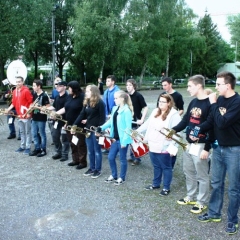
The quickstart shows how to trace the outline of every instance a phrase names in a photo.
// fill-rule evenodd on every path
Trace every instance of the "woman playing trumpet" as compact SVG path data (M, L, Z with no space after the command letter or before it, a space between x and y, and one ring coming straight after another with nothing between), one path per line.
M126 130L131 128L132 122L133 113L133 109L130 97L126 92L122 91L117 91L114 95L114 99L116 106L113 107L111 117L105 124L100 127L100 131L105 129L110 128L110 137L112 137L116 140L111 144L110 152L109 150L108 158L111 170L111 174L105 182L109 183L115 181L114 185L121 185L125 180L127 169L127 161L126 157L128 145L132 143L132 139L126 132ZM121 166L119 178L118 177L117 167L116 162L116 157L119 151L120 155L120 164Z
M160 194L164 196L169 194L170 190L170 186L172 179L172 173L171 156L168 150L169 145L171 144L172 140L168 139L163 135L159 132L163 128L171 128L176 125L182 120L177 110L174 109L174 102L172 98L169 94L161 94L159 98L158 104L157 108L153 110L150 116L146 122L136 130L140 133L146 131L144 139L148 142L149 148L149 153L152 164L153 165L154 175L152 184L146 187L147 190L159 189L163 175L163 188Z
M101 97L100 92L97 86L93 85L87 85L85 93L85 98L83 104L83 108L80 114L76 120L75 119L74 125L80 126L84 125L84 127L89 128L92 126L96 126L105 122L105 105ZM86 176L91 176L91 178L97 178L101 175L102 161L102 156L101 147L96 139L95 133L91 132L89 137L86 140L88 155L90 164L90 168L83 174Z

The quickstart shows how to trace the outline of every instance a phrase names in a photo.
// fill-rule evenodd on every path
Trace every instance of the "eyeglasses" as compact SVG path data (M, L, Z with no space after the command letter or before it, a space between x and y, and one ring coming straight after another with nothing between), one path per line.
M158 101L158 103L166 103L168 102L162 101Z
M54 84L55 86L59 84L57 83Z
M219 87L221 85L227 85L225 83L221 84L220 83L216 83L216 86Z

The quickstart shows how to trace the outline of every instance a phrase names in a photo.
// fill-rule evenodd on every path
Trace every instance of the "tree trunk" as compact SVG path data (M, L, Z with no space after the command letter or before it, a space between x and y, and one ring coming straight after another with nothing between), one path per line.
M139 89L141 86L143 81L143 77L145 73L147 65L147 62L146 62L143 67L141 73L139 83Z

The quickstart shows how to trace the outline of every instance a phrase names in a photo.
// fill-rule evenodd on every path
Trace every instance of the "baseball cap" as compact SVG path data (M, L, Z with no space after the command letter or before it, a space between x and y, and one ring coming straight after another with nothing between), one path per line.
M67 86L67 82L65 81L61 81L57 83L57 85L66 86Z

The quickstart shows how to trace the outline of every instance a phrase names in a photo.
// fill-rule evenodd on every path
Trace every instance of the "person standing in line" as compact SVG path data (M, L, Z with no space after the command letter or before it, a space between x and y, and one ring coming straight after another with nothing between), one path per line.
M33 151L29 152L29 156L33 156L42 157L46 155L47 154L46 147L47 143L46 130L47 115L41 113L39 108L33 110L32 119L32 126L31 124L33 138L35 147ZM38 100L38 103L39 107L46 106L44 107L49 107L50 105L49 98L47 94L42 89L43 85L42 81L36 78L33 82L33 89L34 93L33 96L33 101Z
M172 84L172 78L168 77L166 77L162 79L162 85L164 92L170 94L174 101L175 107L178 111L180 116L183 115L184 111L184 103L182 95L180 93L173 89ZM172 156L172 168L173 170L177 159L177 154L176 156Z
M174 143L173 140L168 139L162 134L159 132L164 128L171 128L177 125L181 120L179 113L174 107L174 102L170 94L162 93L164 94L160 94L159 98L158 108L154 109L151 114L147 121L140 126L136 131L140 133L147 131L145 135L144 140L148 142L149 148L149 153L153 168L154 175L152 183L144 189L149 190L154 190L159 189L163 176L163 188L161 192L160 191L160 196L167 196L170 192L170 187L172 179L172 172L171 157L170 153L172 154L170 150L168 150L169 145Z
M135 122L137 122L132 124L132 128L133 130L137 129L138 126L143 124L147 114L148 110L148 108L144 98L137 90L136 92L137 85L135 80L133 79L128 79L126 83L126 87L127 91L129 94L132 102L134 113L133 117L133 121ZM132 162L132 166L139 165L141 161L141 159L139 158L135 158L133 153L130 148L130 159L127 161Z
M82 110L83 109L84 93L80 87L79 83L76 81L72 81L68 83L68 92L69 94L65 103L64 107L57 111L56 113L59 114L65 114L65 119L68 123L69 126L72 126ZM68 163L68 166L76 166L76 169L80 170L87 167L87 159L86 161L87 153L87 149L85 141L85 135L80 133L76 133L75 136L78 140L77 142L73 141L74 139L73 134L72 136L71 132L67 131L67 135L70 145L72 152L72 162ZM80 126L82 129L84 126L82 123Z
M183 205L194 205L190 211L191 212L196 214L200 213L207 208L207 204L209 195L209 166L208 164L209 152L211 148L211 143L214 142L213 131L207 131L200 134L198 140L191 136L193 132L194 127L206 121L211 109L211 105L209 100L209 96L204 92L205 82L205 78L201 75L196 75L189 78L187 91L189 92L191 96L196 96L190 103L188 107L187 111L182 120L177 126L173 127L173 131L179 132L186 129L186 139L190 145L188 149L183 152L183 169L186 179L187 196L177 201L178 204Z
M65 122L56 120L53 123L52 134L53 140L55 147L55 155L51 156L53 157L51 158L55 160L60 159L61 162L66 161L68 160L68 156L70 145L68 140L66 131L64 129ZM57 111L63 108L68 97L68 93L66 91L67 82L63 81L59 82L58 83L57 88L56 88L59 94L55 99L54 103L53 101L53 106L48 107L47 109ZM64 113L61 117L65 120L66 117Z
M21 153L23 153L28 155L30 150L32 140L31 135L31 117L28 113L27 115L26 112L30 106L33 100L33 97L29 89L25 86L24 85L24 81L23 77L19 76L17 77L16 78L16 88L13 92L13 96L11 105L6 109L6 114L8 114L10 110L14 108L19 116L19 120L18 121L20 133L21 140L21 144L20 148L17 149L16 152Z
M230 72L222 72L217 74L216 87L217 93L212 93L208 96L211 104L211 113L205 123L199 125L200 129L200 133L212 128L214 128L214 134L218 144L213 149L211 165L211 183L212 189L209 204L209 208L208 212L198 217L199 222L221 222L222 218L221 212L223 204L224 194L224 189L226 174L228 175L228 197L229 201L227 211L227 224L225 230L229 235L236 234L238 227L238 212L240 204L240 189L239 185L240 181L240 109L240 95L234 90L236 83L236 77ZM219 96L217 99L217 94L219 92Z
M12 114L7 115L7 121L9 129L10 132L8 137L6 138L8 139L12 139L16 138L16 134L15 121L15 116L12 116L17 114L15 108L11 109L11 111ZM11 89L11 90L6 91L6 92L3 96L3 100L7 102L10 107L12 100L13 89L14 91L16 88L14 85ZM18 135L18 139L20 139L20 133L18 130L19 134Z
M100 92L101 96L102 95L104 94L103 85L102 78L98 78L98 88Z
M133 109L130 97L126 92L121 90L114 93L114 98L116 106L113 107L111 116L109 120L98 128L98 132L103 131L110 127L110 137L116 139L112 143L109 152L108 157L109 163L111 170L111 175L104 181L108 183L112 182L116 185L122 185L125 181L127 170L127 156L126 158L127 153L128 145L132 143L132 139L127 132L131 129L132 120L133 114ZM118 178L118 173L117 169L116 158L119 151L120 158L120 173Z
M80 114L76 120L75 119L74 125L81 126L82 124L89 129L93 126L97 126L103 124L105 121L105 104L101 98L99 90L97 86L93 85L87 85L85 93L85 98L83 104L83 108ZM89 159L90 167L84 174L84 176L91 176L91 178L97 178L101 175L102 163L102 158L101 145L99 145L95 135L95 133L91 132L89 137L86 140L88 155Z
M114 97L114 93L120 90L118 86L114 84L116 84L116 77L113 75L108 75L106 79L106 85L107 89L104 91L104 95L103 98L105 105L105 109L106 119L107 121L110 117L112 110L112 109L115 105ZM108 154L110 152L106 149L102 151L104 154Z
M118 86L114 84L116 84L116 77L113 75L108 75L106 79L106 84L107 88L104 92L104 99L105 107L106 119L109 119L110 117L111 111L112 113L112 108L115 106L114 95L115 92L120 90Z

